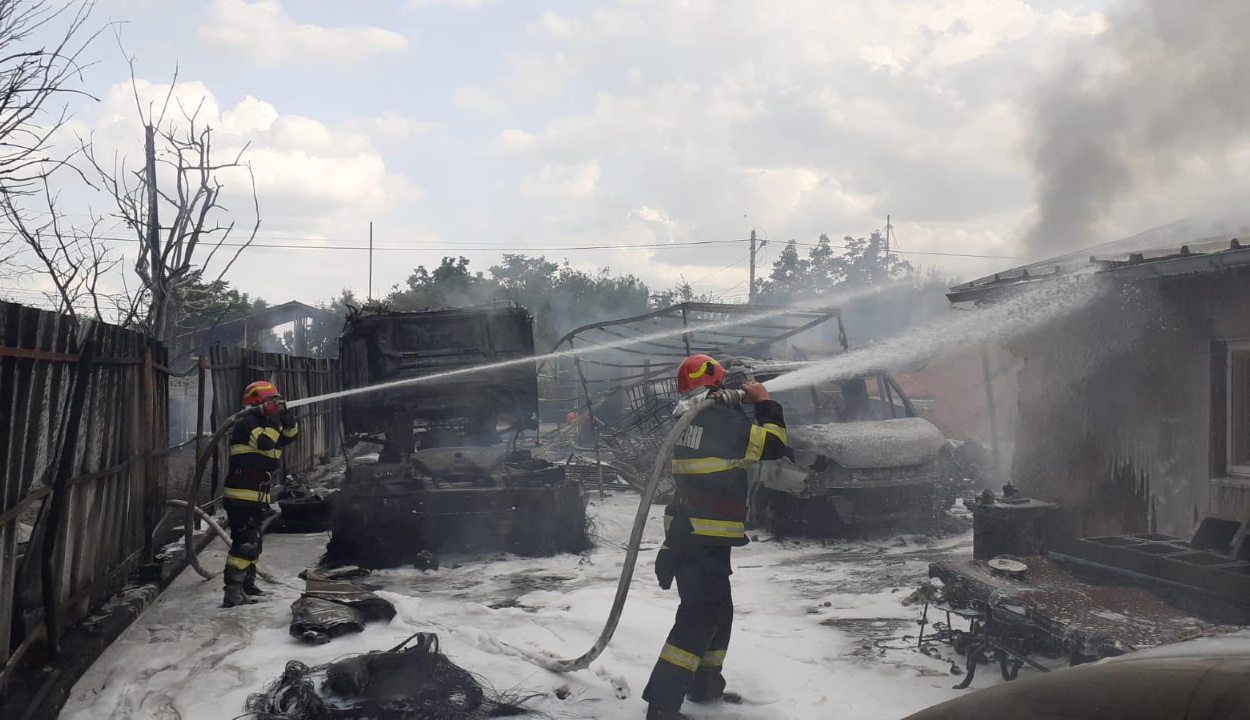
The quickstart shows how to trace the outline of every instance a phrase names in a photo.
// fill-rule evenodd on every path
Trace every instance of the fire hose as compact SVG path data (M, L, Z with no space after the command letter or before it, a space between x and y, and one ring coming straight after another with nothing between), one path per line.
M171 505L185 508L184 526L185 530L185 551L188 561L198 574L207 580L215 579L220 573L207 570L199 561L194 544L194 521L197 516L205 520L211 529L226 543L231 542L230 538L215 520L198 506L198 491L209 460L215 451L217 446L238 420L248 413L251 409L244 409L228 417L214 433L198 457L194 473L188 491L187 501L175 500L166 501ZM267 573L257 566L257 574L267 581L275 584L288 585L283 581ZM264 526L272 522L272 517Z
M614 601L606 623L598 639L586 653L574 659L560 660L513 648L533 662L546 669L558 673L566 673L586 669L606 648L615 632L630 588L645 525L660 478L677 441L700 412L717 403L738 404L742 402L742 393L738 390L727 390L693 405L681 415L659 448L650 479L643 492L636 515Z
M602 654L615 633L629 592L647 518L661 477L678 439L702 411L715 404L741 404L743 397L741 390L724 390L693 405L679 417L659 448L649 481L643 491L632 528L626 556L613 603L604 627L593 646L578 658L561 660L514 648L518 652L545 669L559 673L567 673L585 669ZM228 537L218 524L196 505L197 491L207 463L217 445L237 420L248 411L244 410L230 416L212 436L198 459L186 502L169 501L186 509L185 532L187 558L198 574L207 579L213 579L218 575L207 570L199 563L194 546L194 519L197 514L207 520L210 526L219 536L228 541ZM262 572L258 569L258 575L272 582L281 582Z

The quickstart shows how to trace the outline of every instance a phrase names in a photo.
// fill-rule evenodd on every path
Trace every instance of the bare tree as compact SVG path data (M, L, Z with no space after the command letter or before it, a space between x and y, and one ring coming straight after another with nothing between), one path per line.
M39 0L0 0L0 197L10 206L13 197L38 193L49 175L66 162L67 158L55 159L50 156L51 139L68 118L67 106L61 105L58 111L50 107L53 96L85 93L71 86L71 81L81 76L80 54L99 33L84 34L84 29L94 5L94 0L75 0L58 6ZM0 239L0 260L5 268L15 268L13 262L22 250L22 244ZM59 40L53 45L34 45L34 37L40 33L48 33ZM61 29L52 34L52 27L63 22ZM29 239L19 230L18 234L24 241Z
M137 323L158 340L167 340L175 334L180 311L196 300L189 291L196 283L221 281L241 252L253 242L261 222L252 167L243 161L246 145L222 162L214 157L212 129L200 120L203 100L194 108L187 108L173 98L177 82L176 70L159 112L151 105L144 107L134 77L134 63L131 59L131 79L139 117L145 129L145 161L141 168L128 168L125 157L116 155L107 165L98 158L90 141L82 141L82 151L116 206L116 215L134 235L141 248L133 269L142 281L142 303L147 309ZM222 218L229 210L221 204L223 190L222 173L234 168L247 174L256 221L234 241L236 221ZM172 103L177 106L177 117L167 118ZM207 273L215 259L219 261L215 275Z
M108 292L100 281L120 263L120 258L113 258L103 243L99 231L104 219L93 215L85 228L68 222L57 209L58 196L51 188L48 177L41 179L42 206L32 210L27 203L19 203L13 194L0 194L0 212L29 252L10 259L17 271L38 273L49 278L55 289L53 302L58 310L75 317L84 311L98 320L104 320L107 312L111 318L121 317L123 324L134 318L138 310L128 292Z

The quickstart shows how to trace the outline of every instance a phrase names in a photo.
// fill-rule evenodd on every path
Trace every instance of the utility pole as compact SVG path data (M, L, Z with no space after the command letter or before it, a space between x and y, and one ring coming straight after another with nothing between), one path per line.
M756 294L756 282L755 284L756 271L757 235L755 230L752 229L750 237L750 251L748 304L754 303ZM768 243L766 240L757 245L761 248Z
M369 226L369 256L368 260L369 264L368 279L367 301L371 301L372 297L373 258L373 222L371 220Z
M885 239L885 253L887 264L890 251L891 220L891 217L888 213L887 217L887 221Z

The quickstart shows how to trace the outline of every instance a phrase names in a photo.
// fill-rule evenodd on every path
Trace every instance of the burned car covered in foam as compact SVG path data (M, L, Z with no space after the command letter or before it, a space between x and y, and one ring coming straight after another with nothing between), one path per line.
M927 420L920 417L911 401L888 372L879 371L824 385L772 393L785 409L789 444L795 451L798 464L785 460L760 463L751 467L751 522L780 534L824 535L845 533L849 526L885 526L921 529L954 500L943 490L940 454L945 440L939 430ZM734 387L751 380L765 382L806 364L731 357L725 361L727 386ZM801 465L815 453L829 458L828 468L818 473Z

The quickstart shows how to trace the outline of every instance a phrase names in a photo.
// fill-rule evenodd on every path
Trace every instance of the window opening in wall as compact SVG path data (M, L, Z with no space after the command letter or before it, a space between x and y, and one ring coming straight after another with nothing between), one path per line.
M1227 401L1228 413L1228 471L1232 474L1250 476L1250 341L1229 343L1228 360L1228 397Z

